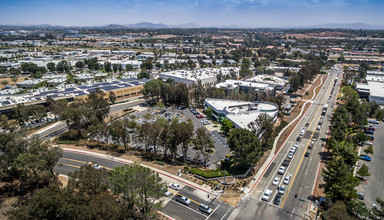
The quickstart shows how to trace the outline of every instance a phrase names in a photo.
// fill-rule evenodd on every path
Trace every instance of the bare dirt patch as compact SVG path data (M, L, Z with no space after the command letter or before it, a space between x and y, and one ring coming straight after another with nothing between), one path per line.
M315 81L315 82L311 84L312 86L310 87L308 91L308 95L303 94L303 99L308 100L310 100L312 98L314 91L316 94L315 98L316 97L318 93L322 87L322 86L326 80L328 76L326 75L320 75ZM321 87L320 85L317 89L316 87L321 83ZM322 78L322 82L321 80ZM315 89L316 88L316 91Z
M68 183L68 177L67 176L59 175L58 178L59 182L63 183L62 184L62 188L66 187Z
M232 189L226 189L224 194L221 194L219 198L222 201L234 207L236 207L240 202L242 198L240 193L236 190Z
M12 81L12 78L0 78L1 83L3 81L7 81L8 83L9 84L5 85L0 84L0 88L2 88L8 85L13 85L25 80L25 77L18 77L16 82Z

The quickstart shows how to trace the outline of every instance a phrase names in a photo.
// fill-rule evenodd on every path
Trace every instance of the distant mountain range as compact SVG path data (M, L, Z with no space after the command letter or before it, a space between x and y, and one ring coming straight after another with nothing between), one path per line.
M300 26L296 28L309 29L354 29L352 30L365 29L371 30L378 29L384 29L384 26L376 26L363 23L330 23L328 24L319 25L301 26Z
M175 25L169 25L161 23L139 22L141 23L129 24L112 24L96 26L71 26L51 25L47 24L33 25L20 24L14 25L0 25L0 27L25 27L48 28L56 28L60 29L77 28L95 28L118 29L125 29L129 28L134 29L156 29L179 28L221 28L244 29L254 29L261 28L266 29L269 27L259 27L253 26L244 27L237 25L200 25L192 23L181 24ZM360 29L369 30L383 30L384 26L376 26L363 23L328 23L330 24L315 25L303 26L281 27L270 27L268 28L279 29L351 29L356 30Z

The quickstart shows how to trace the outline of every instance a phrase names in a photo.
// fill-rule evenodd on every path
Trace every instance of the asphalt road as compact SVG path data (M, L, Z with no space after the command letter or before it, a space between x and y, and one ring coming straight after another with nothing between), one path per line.
M302 219L307 212L311 202L310 200L315 182L317 178L323 142L319 139L325 137L328 127L330 115L337 96L337 88L333 90L332 98L328 101L337 73L332 70L320 92L314 101L286 141L250 195L246 202L248 205L240 205L240 211L235 219ZM295 142L301 130L307 122L309 125L299 144L299 147L291 160L287 157L289 149ZM278 186L285 185L285 191L278 206L272 203L277 193L277 186L272 185L272 182L275 177L281 177ZM323 105L328 103L329 107L320 130L316 130L320 119ZM289 164L283 176L276 173L284 160L290 160ZM261 201L262 195L266 189L273 190L272 194L267 202ZM308 147L312 140L314 134L319 137L311 150ZM288 185L283 184L283 179L287 174L292 177ZM341 76L339 74L337 86L340 86ZM304 157L307 151L309 152L309 157ZM250 204L254 209L249 208Z
M44 140L47 139L54 137L55 137L68 131L68 127L66 123L64 121L60 121L60 122L54 125L55 126L50 126L46 129L41 132L36 133L40 136L40 138ZM144 103L145 102L143 99L139 99L134 101L116 104L110 106L110 113L112 113Z
M198 220L207 219L227 219L234 208L216 199L211 203L209 203L213 200L212 195L208 199L207 193L199 189L187 185L174 179L167 178L161 174L160 175L167 184L167 185L173 182L179 183L183 188L179 191L169 189L173 194L172 198L165 198L164 206L162 212L176 219L194 219ZM63 156L59 161L59 162L55 167L53 171L66 175L78 169L83 165L90 161L95 162L102 166L107 170L111 170L116 167L126 164L115 159L113 157L109 158L102 158L86 154L75 152L64 151ZM206 214L198 210L200 203L208 204L215 211L210 215ZM186 206L176 201L176 195L178 194L185 196L191 200L192 202L190 206Z
M366 164L369 168L370 176L365 178L368 182L362 182L360 186L356 189L360 192L364 192L365 196L364 202L369 208L373 207L373 203L374 204L378 205L376 201L377 197L384 199L384 189L383 185L384 181L384 173L382 169L384 162L384 123L380 121L380 125L375 125L375 129L373 145L374 155L368 155L372 158L371 162L360 160L358 163L357 169L359 169L362 164ZM367 148L367 144L361 148L361 154L365 154L362 150Z

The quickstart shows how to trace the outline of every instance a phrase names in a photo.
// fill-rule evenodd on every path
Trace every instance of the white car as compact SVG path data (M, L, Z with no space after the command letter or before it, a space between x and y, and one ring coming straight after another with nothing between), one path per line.
M272 190L268 189L264 192L264 193L262 197L262 200L268 202L270 197L272 193Z
M280 181L280 177L275 177L272 183L272 185L278 186L276 185L278 185Z
M176 190L181 190L181 186L180 185L175 183L171 183L170 185L169 183L169 188Z
M288 157L290 159L294 158L293 157L293 153L291 152L289 152Z
M299 147L299 143L297 141L295 144L294 142L294 147L297 147L295 148Z
M289 152L294 153L296 151L296 147L291 147Z
M369 141L364 142L365 145L368 145L373 146L373 143Z
M87 164L92 166L93 168L98 170L104 168L95 162L88 162Z
M285 171L286 167L284 166L280 166L280 167L277 173L281 175L283 175Z
M289 174L287 174L284 179L283 182L284 184L288 185L290 181L291 175Z
M283 195L285 191L285 185L284 187L283 185L279 187L278 192L279 194Z
M167 190L166 192L165 190L164 196L169 197L173 195L173 193Z

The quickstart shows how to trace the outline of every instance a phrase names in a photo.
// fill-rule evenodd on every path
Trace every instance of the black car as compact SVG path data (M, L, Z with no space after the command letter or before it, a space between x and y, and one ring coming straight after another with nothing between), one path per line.
M307 124L304 126L308 127L309 125L309 123L305 123Z
M308 157L310 153L308 152L306 152L305 155L305 157Z
M301 141L301 137L297 137L296 141Z
M274 202L275 205L279 205L281 199L281 195L280 194L276 194L274 201Z

